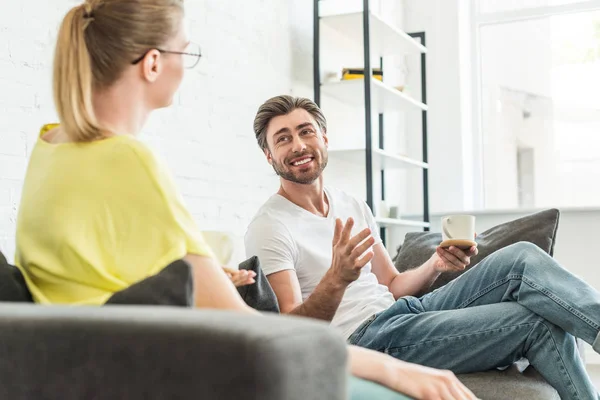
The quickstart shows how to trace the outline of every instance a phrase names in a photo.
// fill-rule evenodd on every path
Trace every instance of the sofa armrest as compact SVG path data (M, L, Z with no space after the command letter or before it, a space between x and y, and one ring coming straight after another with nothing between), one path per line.
M50 307L35 305L0 304L0 399L130 399L234 399L289 400L322 399L341 400L346 398L346 352L344 340L324 324L297 318L281 316L254 316L225 312L164 307Z

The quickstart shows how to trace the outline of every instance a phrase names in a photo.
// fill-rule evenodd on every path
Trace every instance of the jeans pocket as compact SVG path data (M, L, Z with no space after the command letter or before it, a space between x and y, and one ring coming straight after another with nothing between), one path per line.
M348 344L354 345L359 342L368 328L375 320L379 314L374 314L362 323L350 336L347 340Z
M413 314L419 314L425 312L424 308L421 302L418 298L411 296L405 296L401 298L405 301L408 308Z

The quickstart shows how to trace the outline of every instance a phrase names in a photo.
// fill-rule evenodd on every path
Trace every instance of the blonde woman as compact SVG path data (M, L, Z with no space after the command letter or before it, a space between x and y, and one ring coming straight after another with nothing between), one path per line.
M170 105L183 77L185 67L194 67L201 57L199 48L190 42L183 27L184 9L182 0L89 0L69 10L59 31L54 64L54 97L60 124L43 126L31 157L25 181L18 220L16 262L24 274L35 301L46 304L103 304L112 294L158 272L172 261L183 258L193 266L196 306L254 313L241 299L227 275L215 261L198 228L183 204L167 170L137 137L152 111ZM378 382L418 398L469 399L474 397L451 373L411 365L374 352L350 347L351 370L354 375Z

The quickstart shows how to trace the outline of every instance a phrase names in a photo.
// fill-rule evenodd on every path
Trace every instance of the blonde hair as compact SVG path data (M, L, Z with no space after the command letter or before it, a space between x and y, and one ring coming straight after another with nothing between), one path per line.
M305 109L315 120L322 132L326 132L327 128L327 121L322 111L317 104L307 98L288 96L290 95L280 95L270 99L260 106L255 117L253 127L258 144L262 150L268 149L267 137L266 132L269 124L272 119L278 116L286 115L297 109Z
M84 3L71 9L64 18L59 31L55 52L53 86L55 104L62 127L71 140L75 142L87 142L102 138L107 133L97 122L92 103L92 92L97 89L106 88L118 80L126 67L147 51L165 44L177 32L183 13L183 0L86 0Z

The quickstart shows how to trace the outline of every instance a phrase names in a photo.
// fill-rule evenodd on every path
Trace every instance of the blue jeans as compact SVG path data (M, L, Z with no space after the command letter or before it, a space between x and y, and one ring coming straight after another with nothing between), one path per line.
M408 296L399 299L388 309L366 321L349 338L350 343L387 353L399 359L437 368L448 369L456 373L465 373L488 370L509 365L522 358L527 358L532 366L555 388L563 399L599 399L598 393L588 376L578 352L575 336L593 345L595 351L600 353L600 293L563 268L553 259L533 244L521 242L497 251L458 278L444 286L420 298Z

